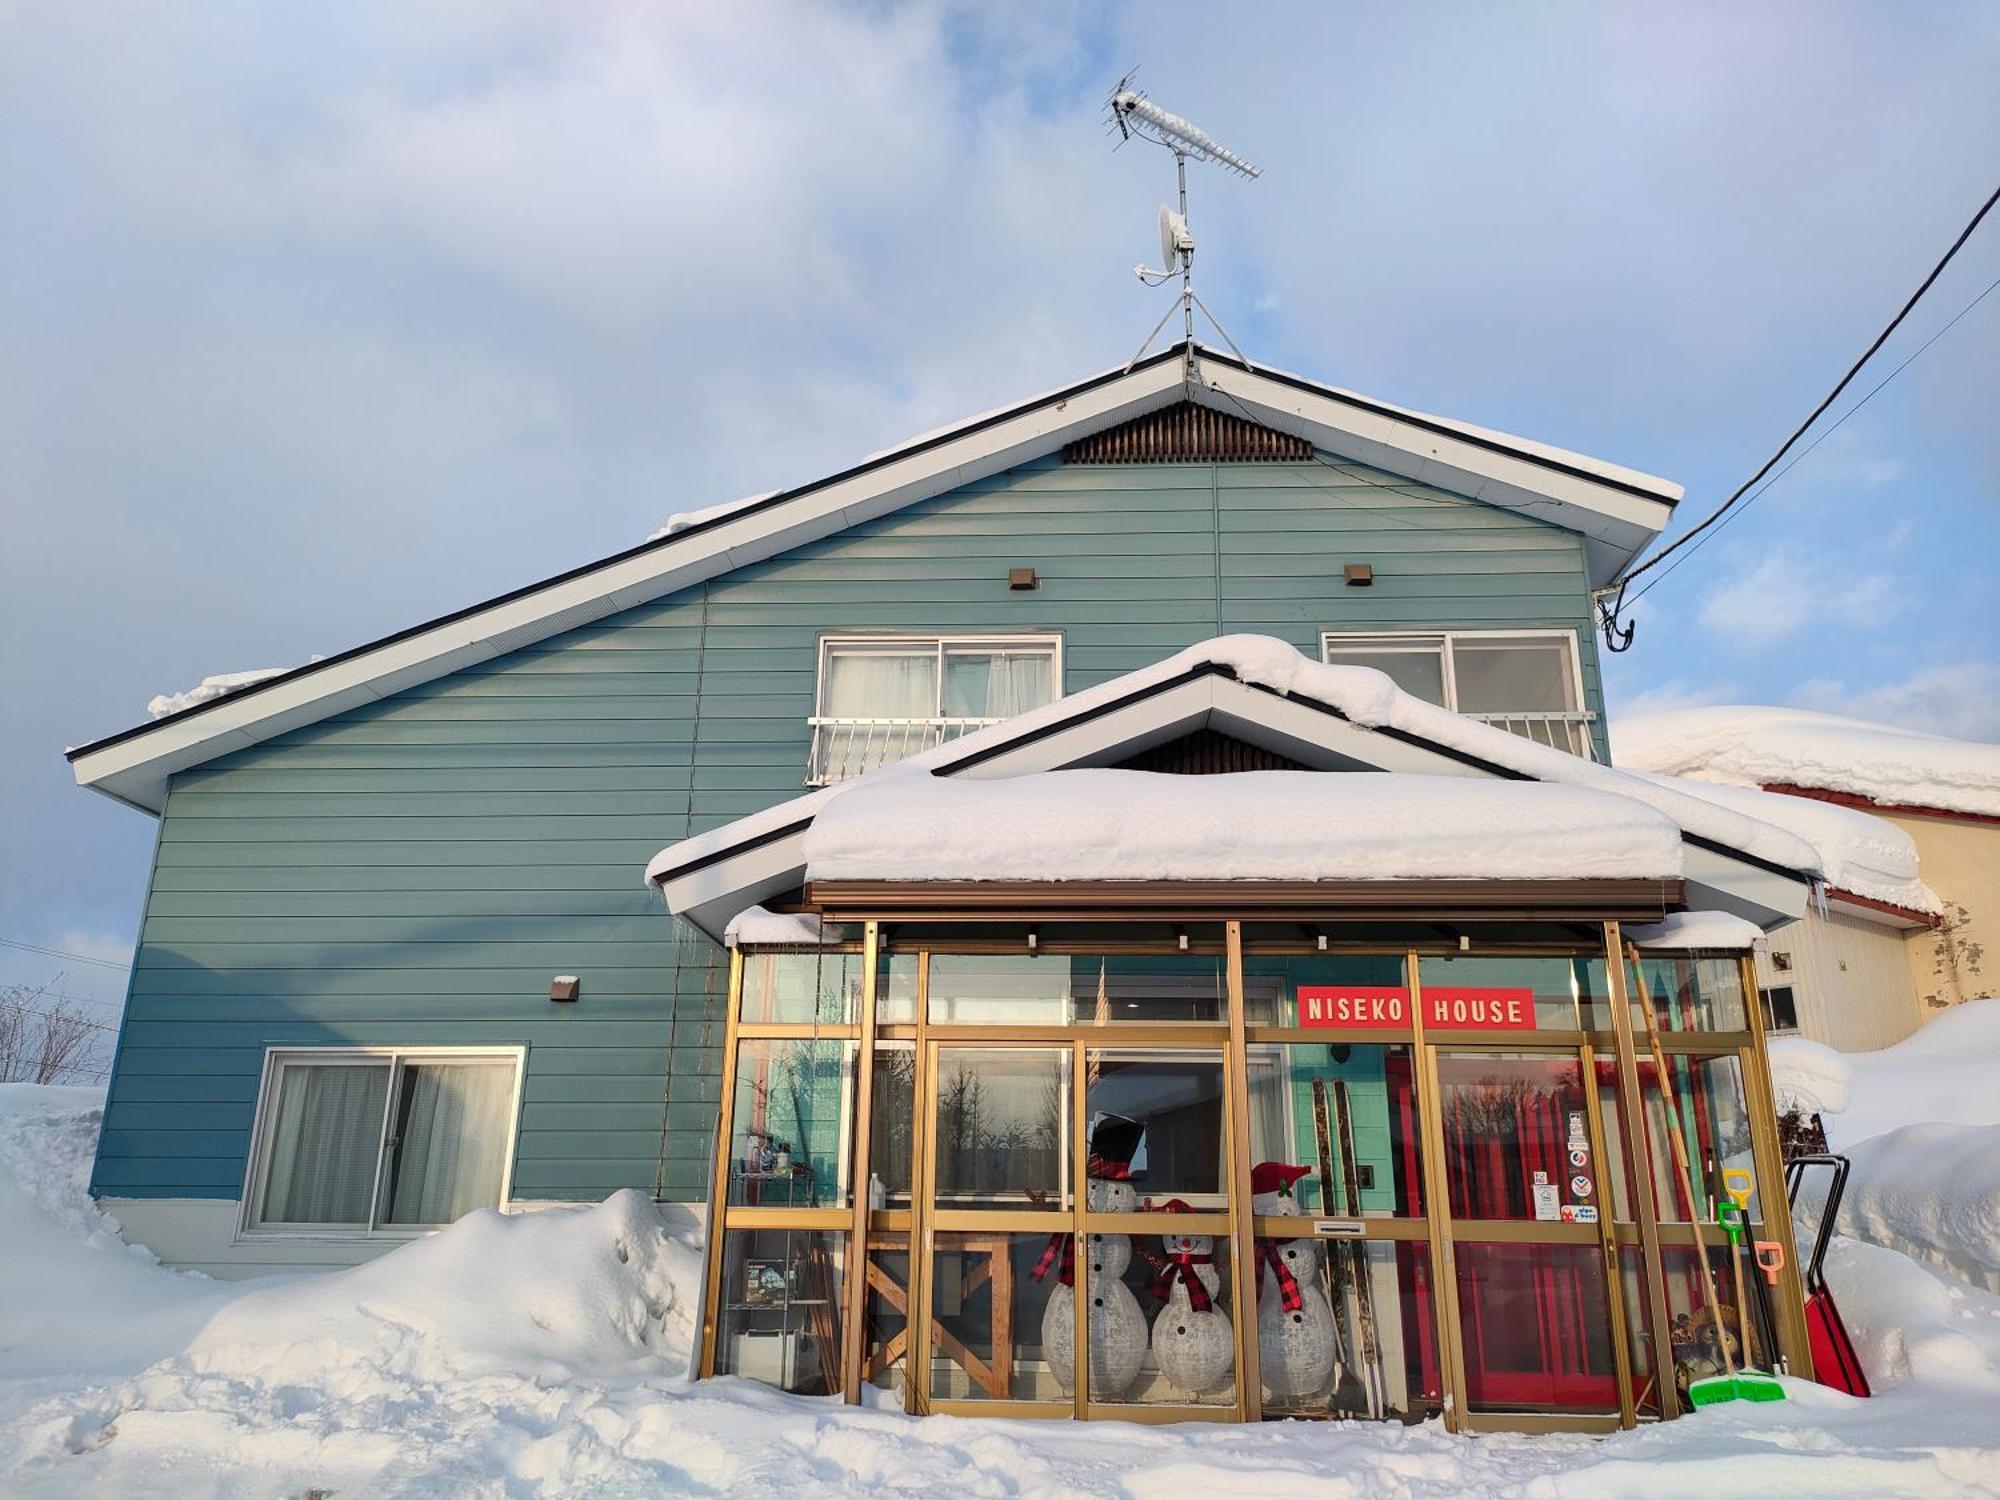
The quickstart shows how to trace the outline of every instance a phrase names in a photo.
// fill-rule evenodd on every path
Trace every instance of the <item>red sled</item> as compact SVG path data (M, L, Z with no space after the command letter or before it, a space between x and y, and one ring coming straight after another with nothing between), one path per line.
M1824 1276L1823 1263L1850 1169L1848 1158L1830 1153L1799 1156L1786 1164L1788 1202L1796 1206L1807 1169L1821 1167L1832 1170L1833 1178L1824 1199L1819 1223L1804 1276L1805 1318L1816 1378L1823 1384L1861 1398L1872 1395L1862 1364Z

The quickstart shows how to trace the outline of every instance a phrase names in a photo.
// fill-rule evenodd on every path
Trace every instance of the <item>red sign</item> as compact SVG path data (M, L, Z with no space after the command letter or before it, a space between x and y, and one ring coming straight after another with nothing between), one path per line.
M1406 1028L1410 1023L1410 997L1407 988L1382 986L1299 986L1298 991L1298 1025L1332 1029ZM1463 987L1435 986L1424 989L1425 1026L1446 1029L1533 1030L1536 1024L1533 989L1526 987Z

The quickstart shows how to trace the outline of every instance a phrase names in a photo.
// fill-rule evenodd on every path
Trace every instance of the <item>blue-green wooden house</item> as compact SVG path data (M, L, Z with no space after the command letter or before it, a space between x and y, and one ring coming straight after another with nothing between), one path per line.
M1603 705L1589 598L1665 525L1680 491L1671 484L1542 445L1389 406L1201 348L1177 348L921 439L803 487L700 513L648 543L72 751L77 781L157 817L158 838L92 1190L168 1260L230 1275L354 1261L479 1202L592 1201L622 1187L683 1201L703 1198L717 1106L725 956L711 934L668 914L643 872L656 851L894 755L1137 669L1218 634L1267 633L1311 655L1376 664L1420 696L1602 761ZM408 1158L409 1193L369 1186L386 1153ZM440 1144L446 1122L484 1122L479 1150ZM323 1159L337 1138L374 1143L356 1160ZM303 1146L306 1118L350 1124Z

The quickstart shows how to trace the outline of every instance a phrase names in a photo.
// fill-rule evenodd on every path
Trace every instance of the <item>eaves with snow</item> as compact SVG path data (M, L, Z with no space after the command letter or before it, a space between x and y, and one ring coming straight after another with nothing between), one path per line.
M810 484L678 515L639 546L299 668L176 704L166 716L69 751L77 782L144 810L161 811L171 774L640 605L938 495L1061 451L1065 445L1188 400L1305 440L1317 451L1371 466L1569 530L1581 539L1590 583L1605 584L1663 529L1683 491L1668 481L1535 442L1388 404L1197 345L1175 345L1145 359L921 436Z
M1737 787L1791 788L1845 795L1887 810L1934 811L1980 818L2000 818L2000 745L1978 743L1820 712L1768 706L1715 706L1619 718L1612 729L1614 761L1621 767Z
M1804 914L1811 884L1825 877L1821 851L1797 833L1666 781L1595 764L1416 699L1375 669L1317 663L1274 637L1224 636L861 777L775 805L661 850L647 870L673 910L720 940L738 915L817 880L950 881L1542 879L1682 878L1690 907L1734 914L1767 929ZM1306 770L1179 778L1111 768L1132 756L1205 728L1271 751Z

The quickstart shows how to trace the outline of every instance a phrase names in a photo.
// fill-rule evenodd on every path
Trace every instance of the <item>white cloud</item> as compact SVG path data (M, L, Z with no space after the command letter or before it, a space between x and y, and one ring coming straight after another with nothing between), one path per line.
M1696 615L1703 627L1730 645L1754 649L1767 647L1794 635L1809 625L1845 625L1872 629L1884 623L1902 608L1894 578L1887 573L1861 570L1798 544L1772 546L1758 554L1738 554L1741 562L1701 597Z
M2000 742L2000 662L1966 662L1922 668L1899 680L1866 687L1851 687L1843 680L1826 676L1806 681L1790 695L1790 704L1975 741Z
M1740 700L1740 689L1732 680L1693 680L1683 677L1675 677L1667 681L1630 694L1618 693L1613 695L1611 716L1614 732L1618 718L1700 707Z

